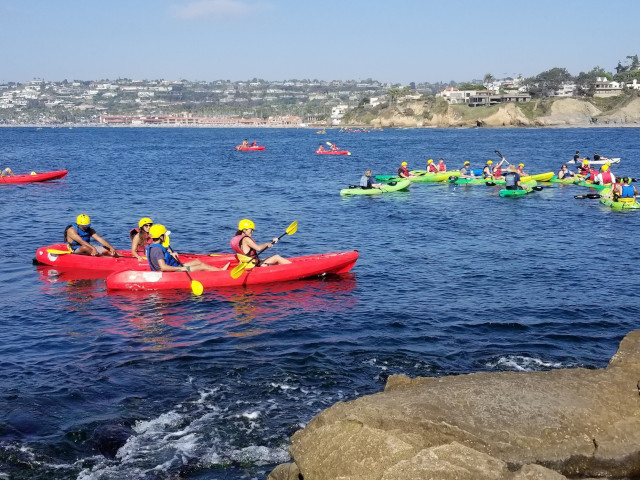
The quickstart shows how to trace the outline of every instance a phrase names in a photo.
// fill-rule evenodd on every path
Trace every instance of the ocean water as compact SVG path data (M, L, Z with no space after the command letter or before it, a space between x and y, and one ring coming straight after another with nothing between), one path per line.
M576 151L622 157L612 172L640 177L638 129L438 129L316 134L314 130L111 128L0 128L1 163L19 173L69 168L69 177L53 183L0 187L3 249L0 355L0 479L264 479L276 464L288 461L289 436L330 404L381 391L388 375L439 376L484 371L526 371L576 367L603 368L626 333L637 328L640 306L637 293L639 211L615 212L593 200L573 198L587 189L554 185L521 199L501 199L493 187L415 184L406 192L363 198L339 197L339 189L357 182L365 170L392 174L403 160L412 168L424 168L427 158L444 157L451 168L467 160L480 167L498 149L512 162L524 162L529 172L554 171ZM128 231L144 215L168 226L178 252L226 252L239 218L250 218L257 224L256 237L264 241L281 234L294 219L300 223L296 235L284 237L271 251L286 256L357 249L361 256L350 275L245 289L211 290L196 298L185 292L127 294L106 292L104 279L59 275L31 264L37 247L61 241L63 229L81 213L89 214L97 231L118 248L127 248ZM316 156L312 151L327 140L351 151L352 156ZM232 148L244 138L266 145L265 152L237 152Z

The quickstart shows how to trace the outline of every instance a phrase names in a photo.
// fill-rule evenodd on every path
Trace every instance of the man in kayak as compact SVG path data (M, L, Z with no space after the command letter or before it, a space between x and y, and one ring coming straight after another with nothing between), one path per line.
M521 181L521 177L516 168L515 165L510 165L507 172L504 175L505 182L506 186L506 190L522 190Z
M377 183L372 183L373 181L371 177L371 170L367 170L363 176L361 178L360 183L360 187L363 188L367 189L376 188L381 188L383 184Z
M573 161L576 165L578 164L580 160L580 156L579 151L576 151L573 157Z
M615 183L615 177L609 168L609 165L605 164L601 166L600 171L595 177L596 178L592 181L596 184L603 185Z
M470 167L470 163L469 161L465 161L463 166L460 170L460 178L475 178L473 172Z
M101 255L105 248L111 256L118 256L116 250L91 227L90 217L85 214L79 214L75 224L67 225L64 231L64 242L68 244L73 253L94 256ZM92 238L101 244L104 248L101 247L102 252L90 244Z
M439 158L438 165L438 171L441 172L445 172L447 171L447 167L445 163L443 158Z
M241 144L241 148L244 148L248 146L248 140L246 139L244 139Z
M278 242L278 238L273 238L271 242L261 244L257 244L252 237L255 227L254 222L248 219L239 220L238 229L230 242L231 247L238 257L239 261L248 263L250 262L257 266L281 265L292 263L279 255L273 255L264 260L259 260L258 255L267 249L272 247Z
M492 178L493 174L492 167L493 161L488 159L486 164L483 168L483 170L482 174L485 179L490 178Z
M624 177L622 180L622 185L618 185L614 190L613 194L614 196L614 200L623 199L633 199L630 201L635 201L638 194L637 189L631 185L631 177Z
M14 174L10 168L8 167L1 171L0 172L0 177L10 176L14 176Z
M566 164L563 164L560 169L556 175L558 179L566 179L574 177L576 175L570 170L569 170Z
M169 236L171 232L167 230L165 226L160 224L155 224L149 229L149 233L153 241L146 249L146 254L150 267L152 271L172 272L209 271L217 271L226 270L229 266L228 262L223 268L218 268L204 263L197 259L191 261L183 264L179 260L178 254L171 249L169 240Z
M404 178L409 178L413 176L415 176L409 173L408 166L408 162L404 161L397 170L397 173L399 177Z

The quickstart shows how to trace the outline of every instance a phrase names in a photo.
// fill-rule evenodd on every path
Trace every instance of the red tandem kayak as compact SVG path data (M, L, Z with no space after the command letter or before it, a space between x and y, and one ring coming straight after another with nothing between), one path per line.
M239 145L235 147L237 151L263 151L265 150L265 146L248 146L244 147L240 145Z
M336 155L351 155L351 152L342 150L333 151L331 150L326 150L322 151L316 150L315 153L317 154Z
M120 257L114 257L107 255L95 256L67 253L68 249L67 244L61 243L38 248L34 261L38 264L70 269L93 270L108 272L127 270L148 270L149 266L146 260L141 261L132 256L131 251L117 250ZM221 267L229 262L237 262L235 254L227 253L217 253L215 254L180 254L179 258L183 263L198 259L210 265Z
M42 173L23 174L19 175L0 177L0 183L15 184L30 183L37 182L41 182L60 179L64 178L67 174L69 170L60 170L58 171L54 171Z
M245 270L240 277L235 279L231 277L232 264L228 270L209 272L190 272L191 277L195 280L201 282L204 288L233 287L280 282L295 280L327 274L340 274L349 272L355 264L359 254L355 251L349 251L289 258L291 264L260 267ZM130 270L112 273L106 279L107 289L114 290L160 290L164 289L185 290L191 290L191 281L185 272L162 272Z

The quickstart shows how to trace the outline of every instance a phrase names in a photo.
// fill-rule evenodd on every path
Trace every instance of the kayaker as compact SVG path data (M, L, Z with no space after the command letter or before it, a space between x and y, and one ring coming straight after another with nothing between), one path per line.
M587 157L586 159L582 160L582 162L578 168L578 174L585 176L585 177L589 175L589 158Z
M255 227L254 222L248 219L243 219L239 221L238 228L235 235L231 239L230 244L233 251L237 253L239 261L251 262L257 266L264 266L290 264L291 262L277 254L271 256L264 260L259 260L258 255L267 249L272 247L278 242L278 238L273 238L271 242L261 244L257 244L252 237ZM251 257L248 261L245 257Z
M638 194L637 189L631 185L631 177L623 177L623 184L617 187L614 192L614 197L623 198L627 199L630 198L635 201Z
M139 260L145 260L144 256L146 255L146 247L152 243L153 241L150 235L149 231L153 223L152 219L147 217L139 219L138 228L133 228L129 233L132 241L131 250L132 255Z
M601 157L598 153L599 152L595 151L593 157L593 161L596 162L600 161Z
M165 226L161 224L154 224L149 230L149 234L154 241L146 247L146 254L151 271L173 272L206 271L217 271L226 270L230 264L228 263L222 268L218 268L204 263L197 259L181 264L177 253L173 251L170 246L169 236L171 232L167 230Z
M335 144L331 144L331 151L338 151L338 148L336 144L334 143Z
M567 179L575 176L574 172L573 172L567 168L569 167L565 164L563 164L560 169L556 175L558 179Z
M507 190L522 190L521 181L521 177L516 168L515 165L510 165L507 172L504 175L505 182Z
M460 168L460 178L475 178L473 172L470 167L470 163L469 161L465 161L462 168Z
M598 171L594 166L590 166L585 176L584 180L588 182L594 182L599 172Z
M492 174L494 179L501 179L503 175L502 174L502 167L503 163L507 161L505 157L502 157L501 161L494 167L493 168Z
M0 177L13 176L15 175L9 167L6 167L4 170L0 171Z
M372 183L373 181L371 175L371 170L366 170L365 174L361 177L360 183L360 187L363 188L367 189L376 188L381 188L383 184L377 183Z
M244 139L241 144L241 148L244 148L248 146L248 139Z
M427 162L426 168L427 172L432 173L437 173L438 171L438 167L433 163L433 159L429 159Z
M517 171L521 176L525 176L529 175L524 171L524 167L525 165L523 163L519 163L517 169Z
M579 151L576 150L576 151L573 157L573 160L576 165L578 164L580 160L580 156Z
M447 171L447 167L445 163L443 158L439 158L438 165L438 171L441 172L445 172Z
M408 178L412 176L409 171L408 168L408 162L404 161L397 170L397 173L399 177L404 178Z
M253 141L251 145L249 146L253 147L258 145L258 142L257 141Z
M316 151L317 152L323 152L325 151L324 147L322 143L320 143Z
M105 252L99 250L90 244L92 238L98 242L107 250L110 255L118 256L116 250L91 227L90 217L84 213L77 216L76 223L68 225L64 231L64 242L68 244L73 253L94 256L100 255Z
M483 170L482 174L484 178L492 178L493 174L492 167L493 161L491 160L487 160L487 162L483 168Z
M595 184L603 185L615 183L615 177L609 168L609 165L605 164L601 166L600 171L595 177L593 181Z

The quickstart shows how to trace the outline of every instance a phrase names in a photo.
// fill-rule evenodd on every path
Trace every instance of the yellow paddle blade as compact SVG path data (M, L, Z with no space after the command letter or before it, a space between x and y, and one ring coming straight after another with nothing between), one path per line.
M192 279L191 284L191 290L194 295L198 296L202 295L204 289L202 283L198 281Z
M331 142L327 141L326 140L326 144L332 146L333 144Z
M64 250L51 249L47 249L47 252L50 253L58 255L69 254L73 252L69 250L64 251Z
M231 270L230 274L233 279L235 279L239 278L247 267L248 263L239 263L238 265Z
M348 156L351 155L351 152L348 151L347 154Z
M288 235L292 235L295 233L296 233L298 225L298 221L293 221L286 230L286 232Z

